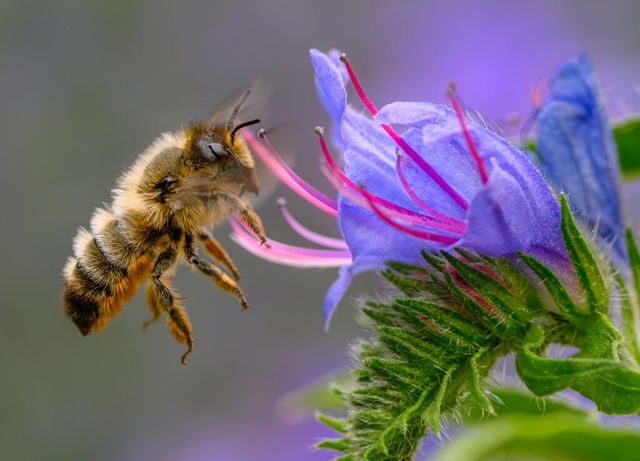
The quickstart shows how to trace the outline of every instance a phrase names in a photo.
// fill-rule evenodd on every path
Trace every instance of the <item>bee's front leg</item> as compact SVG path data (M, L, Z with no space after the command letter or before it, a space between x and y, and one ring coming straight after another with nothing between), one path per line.
M236 280L240 279L240 275L235 265L225 250L209 231L202 229L198 233L198 237L202 242L205 249L209 255L229 269L231 273Z
M203 274L212 279L217 286L225 291L234 295L240 300L243 310L249 307L242 291L235 281L219 268L212 263L201 259L197 253L197 246L193 234L189 233L185 235L184 248L185 255L188 261L192 265Z
M186 365L186 357L190 354L193 349L193 340L191 324L185 312L183 307L175 302L179 298L171 289L167 281L161 277L174 266L177 259L177 249L171 246L157 257L151 276L151 281L148 286L147 291L147 302L151 311L153 316L151 320L145 322L145 326L151 322L157 320L162 312L167 312L167 324L174 339L179 342L186 345L188 349L182 357L181 362Z
M262 244L266 243L266 238L264 235L264 229L260 218L251 208L249 204L244 200L232 194L222 191L216 191L214 195L215 197L224 201L229 204L231 208L239 214L241 218L260 240Z

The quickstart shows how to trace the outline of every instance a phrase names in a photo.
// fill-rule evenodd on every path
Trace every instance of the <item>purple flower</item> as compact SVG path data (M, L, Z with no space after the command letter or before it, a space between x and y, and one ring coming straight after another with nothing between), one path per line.
M310 57L315 71L318 94L335 124L333 140L342 152L343 172L332 159L319 129L321 149L327 162L326 174L339 191L338 202L334 201L317 192L288 169L267 140L267 150L252 142L255 151L287 183L321 209L338 218L338 225L344 240L327 239L301 227L283 208L287 219L297 231L310 240L332 248L323 250L294 247L271 241L269 247L261 246L235 222L235 239L250 250L276 262L306 266L340 266L339 276L326 295L323 309L326 325L354 275L363 271L382 268L386 260L421 263L421 250L430 251L460 247L493 256L515 255L517 251L524 251L550 263L567 260L560 230L560 211L555 197L537 169L523 153L486 127L466 117L452 89L449 93L452 108L437 104L416 102L394 102L377 111L359 84L348 62L335 51L325 54L313 49ZM367 116L348 106L345 86L349 80L353 82L356 92L372 115Z
M564 191L568 196L573 211L578 213L594 228L601 240L612 243L612 255L617 263L627 261L623 236L623 220L619 201L620 179L618 160L609 122L602 103L595 75L589 55L581 54L565 62L550 80L549 87L552 96L541 105L537 118L537 149L545 172L556 189Z

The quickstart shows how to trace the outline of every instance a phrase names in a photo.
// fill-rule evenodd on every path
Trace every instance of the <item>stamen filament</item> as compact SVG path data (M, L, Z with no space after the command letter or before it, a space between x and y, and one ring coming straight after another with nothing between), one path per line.
M369 193L369 199L365 201L357 200L352 200L356 203L363 204L369 209L368 202L370 200L389 210L395 215L401 219L409 221L415 224L437 228L442 230L460 233L464 233L464 228L457 224L449 222L444 222L390 202L383 198L373 194ZM319 137L322 152L329 166L330 170L337 178L341 182L346 186L347 191L350 189L357 193L362 195L362 188L358 186L344 173L339 169L333 160L329 152L323 135L322 128L317 127L316 132ZM352 198L352 194L348 194Z
M253 151L278 178L293 191L313 205L323 211L333 216L337 216L337 203L324 195L308 184L297 175L281 158L265 134L264 130L260 130L259 134L267 146L268 150L263 147L251 133L247 131L243 133Z
M313 249L288 245L269 239L269 246L260 246L260 242L246 228L242 222L237 219L232 219L228 221L233 231L231 237L234 241L253 254L271 262L298 267L340 267L352 263L352 257L348 250L333 250Z
M285 219L295 232L311 242L330 248L343 250L347 250L348 248L345 241L341 239L325 236L311 230L302 225L291 215L286 206L286 201L284 198L280 198L278 202Z
M472 158L475 164L483 184L488 183L488 176L485 164L484 163L473 140L466 124L465 117L455 92L453 84L450 84L447 92L453 109L458 119L463 132L463 134Z
M453 244L459 240L459 237L446 236L429 232L422 231L399 223L395 221L388 216L371 200L372 196L370 193L363 189L361 189L362 194L369 202L371 208L378 217L391 226L403 232L418 238L435 242L447 244Z
M464 210L468 210L468 204L465 199L446 182L435 170L432 166L428 163L388 124L379 124L401 149L436 182L436 184L440 187ZM344 53L339 59L344 63L357 94L370 112L374 116L379 112L373 104L364 91L356 77Z
M453 225L460 226L461 233L466 232L466 224L461 220L452 217L440 212L437 210L431 207L419 197L406 179L403 172L402 165L402 157L398 151L397 153L396 170L401 183L403 187L411 199L420 207L427 212L442 220Z

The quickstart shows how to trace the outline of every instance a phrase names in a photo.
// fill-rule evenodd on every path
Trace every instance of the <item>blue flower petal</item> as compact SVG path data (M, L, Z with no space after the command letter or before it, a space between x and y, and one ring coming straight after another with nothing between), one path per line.
M491 172L487 185L476 194L471 202L467 216L468 231L458 243L459 246L477 251L490 256L500 256L513 254L519 251L525 251L529 253L554 254L565 258L560 231L559 216L554 208L550 209L551 213L544 215L537 214L535 205L517 177L502 169L495 158L491 163Z
M344 113L346 105L346 98L345 81L334 61L324 54L313 48L310 52L311 60L316 76L316 89L321 101L330 115L336 122L340 122Z
M538 113L537 146L544 170L556 189L567 193L572 209L577 212L595 229L602 241L612 243L612 257L621 263L627 259L623 236L623 219L619 201L620 193L620 176L617 156L607 116L600 98L596 77L588 55L582 54L565 62L550 81L551 97L543 103Z
M352 277L362 272L373 269L378 265L365 262L341 267L339 270L338 278L334 281L326 293L323 305L323 314L325 329L328 330L332 316L338 304L344 295L352 279Z

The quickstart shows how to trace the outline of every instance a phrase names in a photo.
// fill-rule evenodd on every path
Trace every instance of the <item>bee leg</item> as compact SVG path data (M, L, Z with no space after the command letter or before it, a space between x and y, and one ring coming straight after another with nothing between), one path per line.
M201 240L205 249L210 256L225 266L232 273L233 277L237 280L241 277L235 265L227 253L217 240L212 235L208 230L201 229L198 234L199 239Z
M263 225L260 218L248 206L239 212L239 214L242 219L256 235L261 241L261 245L266 243L266 238L264 235L264 230Z
M235 281L219 268L212 263L201 259L197 253L197 248L193 234L186 233L185 237L184 248L185 255L189 263L191 264L203 274L212 279L217 286L227 292L236 296L239 300L242 306L243 310L249 307L242 291Z
M235 210L238 212L241 218L256 235L261 240L261 244L266 243L266 238L264 235L264 229L261 220L255 212L251 209L249 204L244 200L234 195L232 195L223 191L216 191L215 194L216 197L225 201Z
M185 312L183 307L175 303L179 297L173 293L167 281L162 276L173 267L177 259L177 252L176 248L171 247L158 256L151 274L151 281L147 290L147 300L151 311L153 315L152 319L145 323L150 323L158 318L161 312L167 312L167 325L173 338L178 342L186 345L188 349L182 357L181 362L186 365L186 357L190 354L193 349L193 340L191 324Z
M154 294L154 285L152 281L147 285L146 294L146 299L149 310L151 311L152 317L144 322L142 327L144 331L153 323L155 323L160 317L162 313L162 309L158 302L157 303L157 298Z

